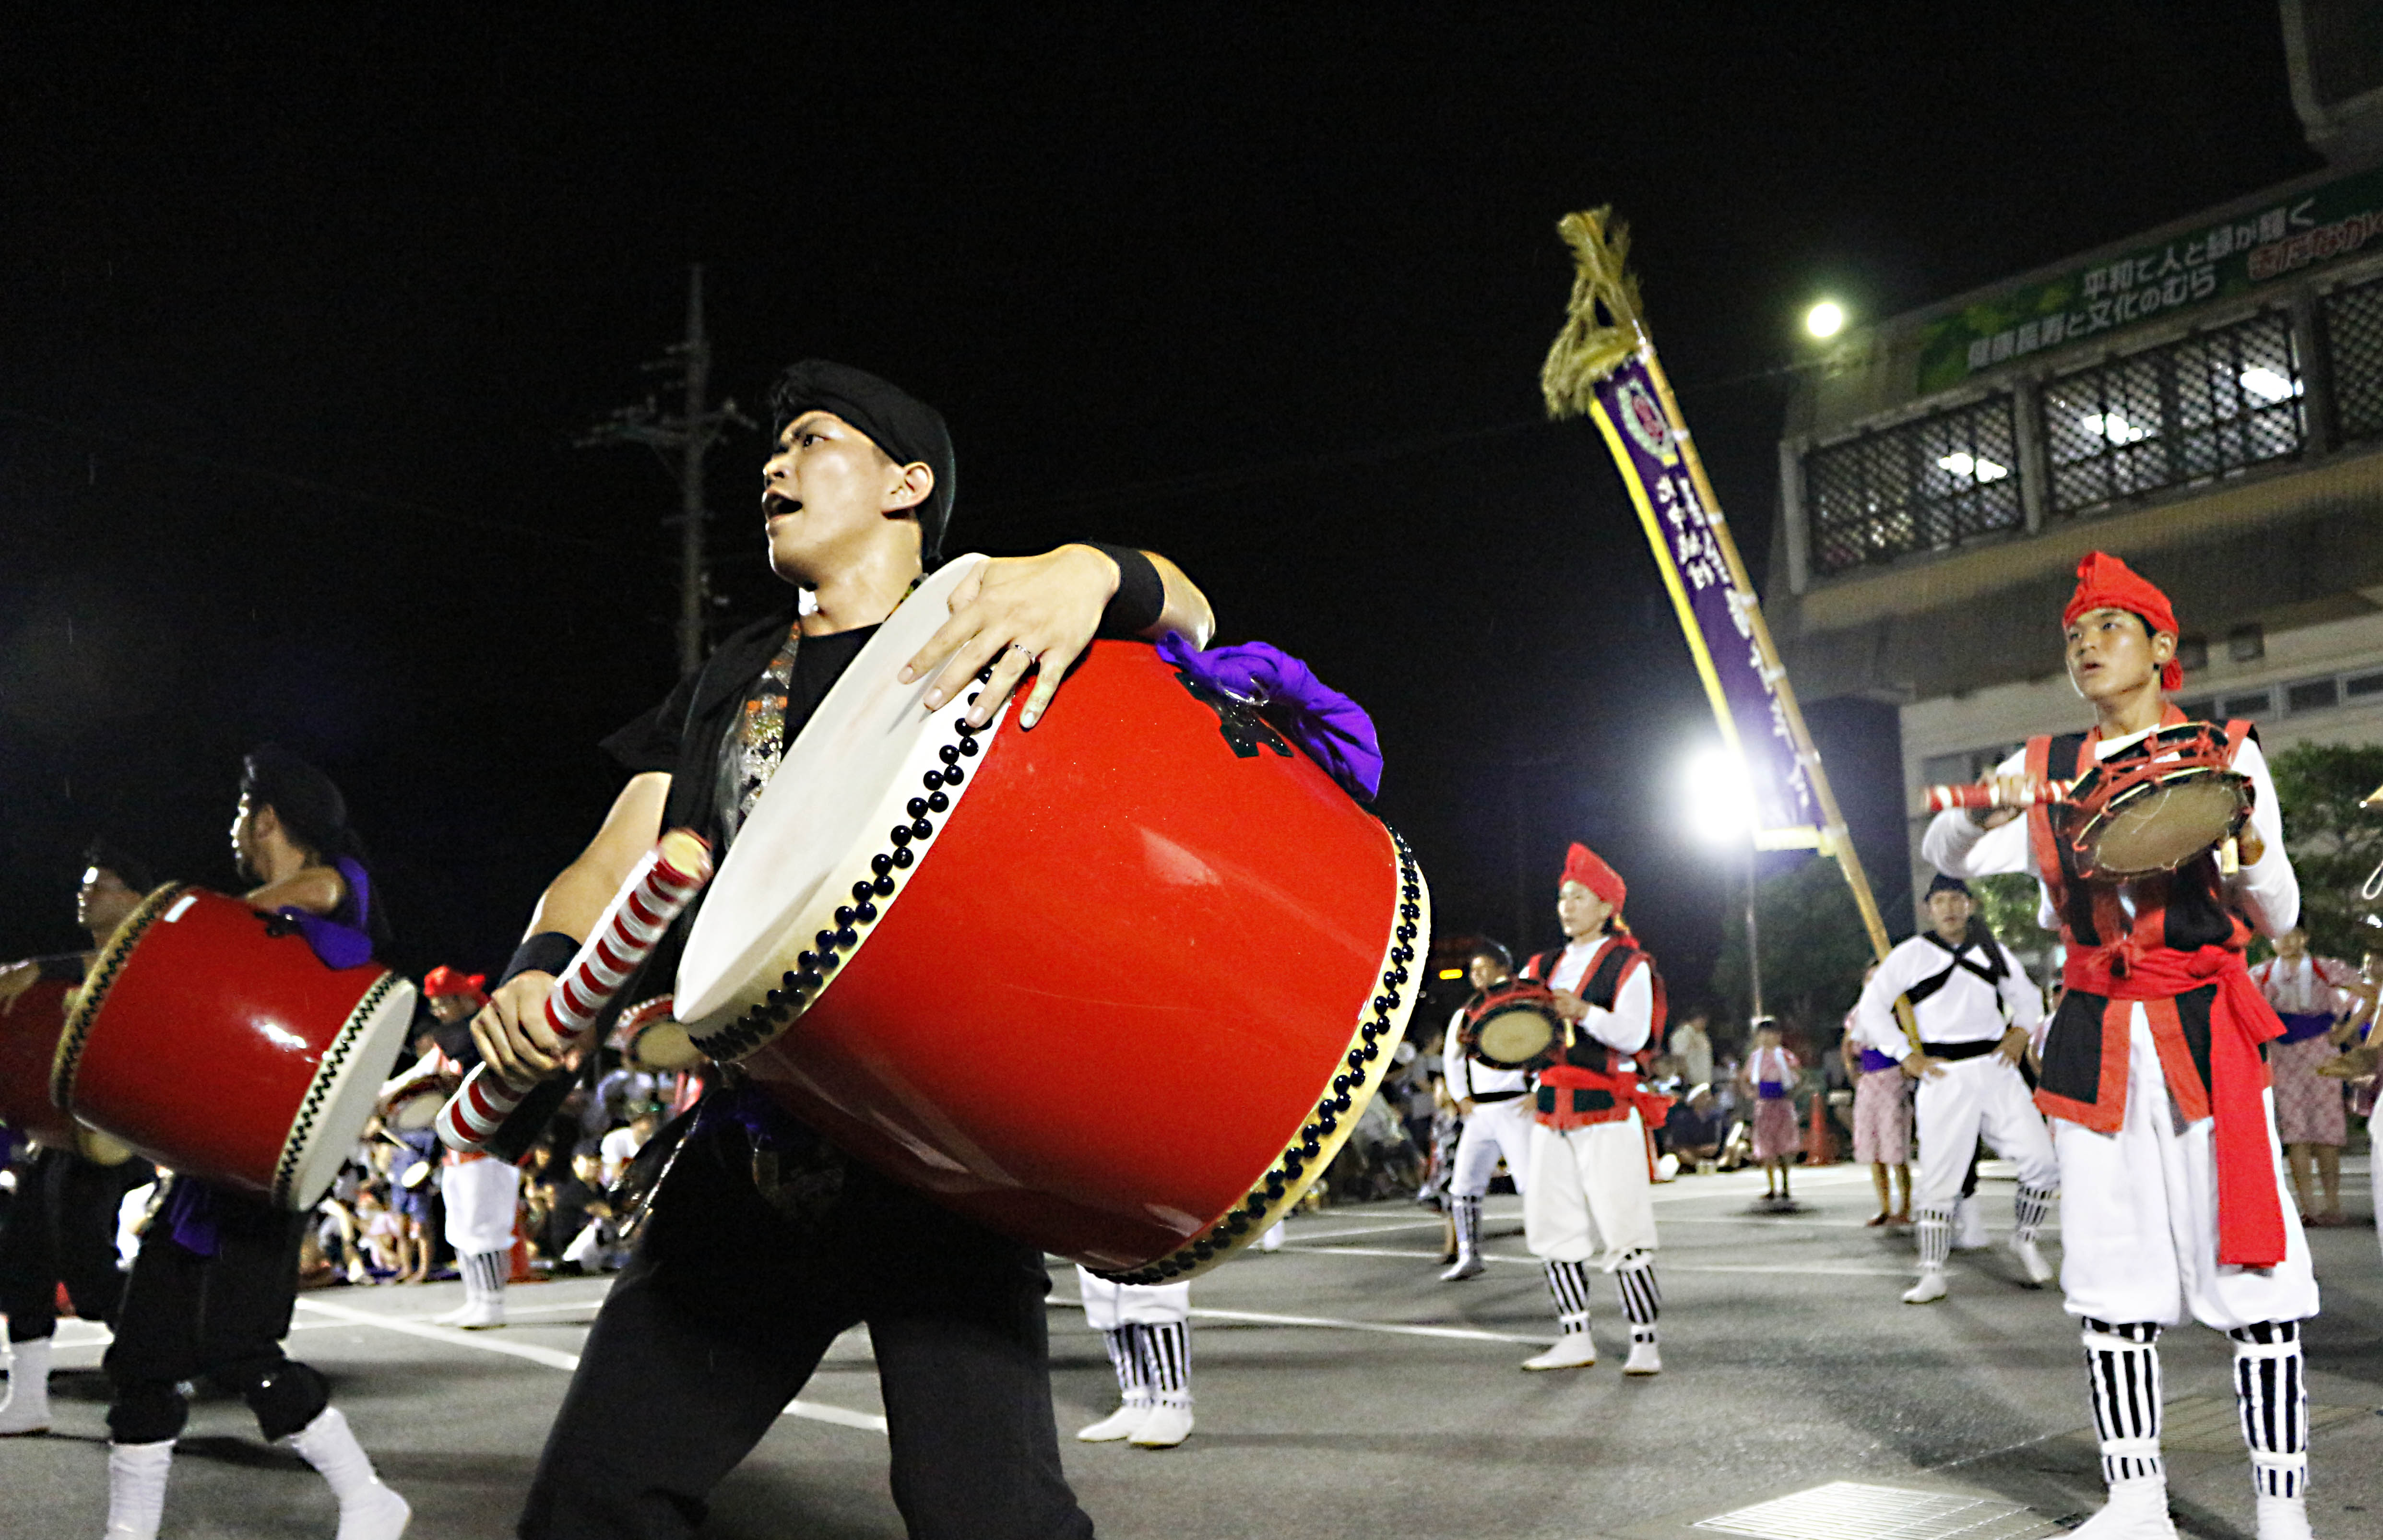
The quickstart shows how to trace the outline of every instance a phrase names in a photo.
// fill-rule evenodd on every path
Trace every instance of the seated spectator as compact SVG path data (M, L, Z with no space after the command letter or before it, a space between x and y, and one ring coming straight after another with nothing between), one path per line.
M607 1189L602 1182L602 1156L599 1140L583 1140L574 1151L571 1178L558 1185L549 1215L545 1245L562 1272L588 1272L607 1270L607 1261L620 1250Z
M659 1108L649 1102L632 1106L628 1123L605 1134L599 1144L602 1184L608 1189L617 1186L631 1162L660 1126Z

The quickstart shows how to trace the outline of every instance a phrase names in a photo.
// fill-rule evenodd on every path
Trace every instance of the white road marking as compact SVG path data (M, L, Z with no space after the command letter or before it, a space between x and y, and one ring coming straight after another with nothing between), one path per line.
M568 1372L577 1369L578 1355L537 1345L450 1327L427 1325L414 1318L395 1317L303 1298L297 1306L349 1324L376 1327L445 1344L522 1359ZM888 1429L884 1417L798 1399L790 1402L782 1414L883 1434Z
M1545 1347L1550 1339L1544 1335L1527 1336L1475 1329L1372 1322L1193 1307L1188 1312L1192 1316L1265 1324L1460 1340L1502 1342ZM1048 1303L1063 1308L1082 1309L1081 1300L1053 1296ZM1402 1252L1396 1255L1421 1255Z
M1697 1264L1658 1262L1661 1272L1687 1273L1908 1276L1913 1268L1829 1264ZM1313 1247L1286 1244L1283 1250L1325 1255L1401 1258L1437 1261L1439 1253L1425 1250L1333 1246ZM1539 1258L1483 1251L1482 1260L1537 1268L1544 1265Z

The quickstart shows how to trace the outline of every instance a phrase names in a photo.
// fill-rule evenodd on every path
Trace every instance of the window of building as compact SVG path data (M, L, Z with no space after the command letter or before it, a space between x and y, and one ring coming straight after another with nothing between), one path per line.
M2347 676L2343 682L2344 695L2352 700L2369 699L2383 696L2383 671Z
M2056 512L2070 513L2299 453L2304 441L2302 379L2287 315L2269 312L2049 380L2043 388L2043 407L2051 479L2049 504Z
M2224 720L2251 719L2268 713L2272 706L2271 692L2262 690L2254 694L2246 694L2226 697L2221 703L2220 713Z
M2352 443L2383 435L2383 278L2333 291L2322 300L2325 343L2332 361L2334 379L2334 413L2340 437Z
M2329 677L2293 683L2285 686L2286 709L2296 712L2331 708L2340 703L2340 686L2335 679Z
M2222 720L2217 712L2216 700L2209 696L2197 699L2179 702L2178 708L2189 721L2210 721Z
M1806 510L1810 530L1810 555L1815 572L1825 574L1919 551L1947 548L1985 534L2019 528L2022 521L2013 398L2003 394L1814 450L1804 460Z

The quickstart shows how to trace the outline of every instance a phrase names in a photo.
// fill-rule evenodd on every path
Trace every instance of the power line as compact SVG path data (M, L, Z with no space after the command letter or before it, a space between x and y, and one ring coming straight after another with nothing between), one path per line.
M0 406L0 418L66 436L91 439L150 456L196 465L326 499L402 512L444 524L594 551L610 551L615 548L611 543L499 519L456 513L426 504L297 474L243 463L15 408Z

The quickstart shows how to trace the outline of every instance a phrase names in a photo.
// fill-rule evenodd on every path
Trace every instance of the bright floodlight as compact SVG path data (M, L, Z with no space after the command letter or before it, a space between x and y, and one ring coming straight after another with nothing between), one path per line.
M1699 842L1718 846L1739 844L1750 837L1754 822L1752 790L1741 760L1726 747L1715 746L1699 751L1688 761L1683 782L1685 805L1683 810L1686 824Z
M1808 312L1805 321L1807 330L1813 338L1824 339L1834 337L1844 328L1846 318L1843 306L1833 301L1822 301L1813 305Z

